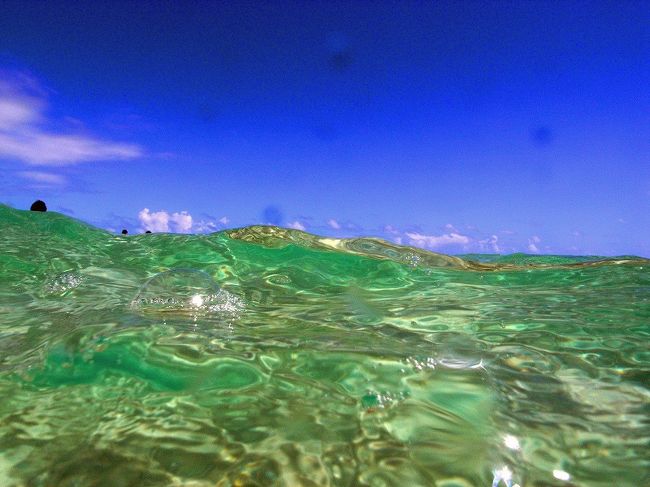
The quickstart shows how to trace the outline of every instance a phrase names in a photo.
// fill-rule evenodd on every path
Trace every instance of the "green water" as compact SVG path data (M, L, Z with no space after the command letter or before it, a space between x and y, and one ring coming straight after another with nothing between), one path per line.
M0 206L0 486L402 486L650 486L650 260L632 257L612 259L522 255L449 257L371 239L337 240L271 227L253 227L208 235L189 236L162 234L117 237L55 213L31 213Z

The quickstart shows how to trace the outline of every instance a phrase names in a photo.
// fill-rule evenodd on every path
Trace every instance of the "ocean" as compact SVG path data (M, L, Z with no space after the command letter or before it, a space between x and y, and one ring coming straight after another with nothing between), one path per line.
M255 226L205 235L149 234L119 237L57 213L36 213L0 207L0 486L434 486L439 487L496 486L650 486L650 260L634 257L491 255L446 256L374 239L333 239L270 226Z

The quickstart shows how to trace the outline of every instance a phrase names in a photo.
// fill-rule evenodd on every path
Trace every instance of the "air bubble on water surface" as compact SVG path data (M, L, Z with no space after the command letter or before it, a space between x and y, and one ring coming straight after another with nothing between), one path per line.
M220 288L214 281L210 275L202 271L187 269L175 269L158 274L151 278L144 284L131 303L132 308L139 311L149 313L172 313L187 314L218 313L235 314L243 310L243 303L240 298Z
M450 334L439 340L438 349L436 355L436 363L441 366L450 369L485 369L485 360L483 356L482 346L469 338L460 334L456 335Z
M485 367L484 362L482 358L453 357L449 358L443 358L438 360L438 363L444 367L451 369L484 369Z
M44 289L47 294L56 294L63 295L79 286L83 280L82 276L73 272L65 272L48 280L45 284Z

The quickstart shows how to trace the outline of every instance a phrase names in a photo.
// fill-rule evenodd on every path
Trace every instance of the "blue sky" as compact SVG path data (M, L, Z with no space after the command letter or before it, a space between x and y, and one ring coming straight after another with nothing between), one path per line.
M78 2L4 1L0 25L0 201L24 209L39 197L52 209L112 230L202 232L259 223L272 223L330 236L376 236L445 253L469 252L650 255L650 11L647 2L176 2L93 2L81 8Z

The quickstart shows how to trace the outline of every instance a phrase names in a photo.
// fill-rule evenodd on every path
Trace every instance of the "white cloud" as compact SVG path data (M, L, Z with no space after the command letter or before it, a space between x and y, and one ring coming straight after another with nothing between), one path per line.
M48 120L46 116L47 103L44 92L33 79L25 75L11 75L0 71L0 156L19 160L28 164L57 166L70 165L91 161L106 160L123 160L141 157L144 153L143 149L138 145L105 140L88 134L72 133L59 133L47 126L55 120Z
M25 171L16 173L18 176L43 185L50 186L60 186L64 185L67 181L65 177L61 175L38 171Z
M167 232L188 233L192 231L193 222L193 218L187 211L175 212L171 214L163 210L155 212L151 212L148 208L145 208L138 213L138 219L140 222L143 230L148 230L154 232Z
M341 229L341 225L334 219L329 219L327 222L328 225L333 229L337 230Z
M210 233L217 232L231 221L225 216L217 220L207 215L207 218L199 220L193 220L191 229L193 233Z
M461 232L451 224L445 224L445 231L438 235L429 235L424 233L416 227L409 231L404 231L391 225L383 225L383 236L389 240L398 244L415 246L435 251L450 252L470 252L502 254L511 252L522 251L533 253L545 252L550 250L541 245L541 238L535 235L526 240L517 242L513 241L512 235L516 235L515 231L507 230L490 233L482 233L478 231L470 233ZM466 224L463 228L470 226Z
M102 160L130 159L138 157L143 154L140 148L134 145L113 143L82 135L67 135L49 134L39 130L30 129L21 132L0 133L0 156L14 158L33 165L41 165L60 166L76 164L83 162Z
M434 249L441 247L452 245L465 245L469 244L470 240L468 237L457 233L451 233L438 236L430 236L417 233L405 232L409 239L409 244L422 247Z
M305 226L298 221L296 219L296 221L289 223L287 226L290 228L298 230L305 231Z
M445 229L450 232L453 233L459 234L460 232L458 229L451 224L449 223L448 222L445 226Z
M498 236L492 235L491 237L478 241L481 251L489 250L495 253L500 253L501 250L498 244Z
M169 218L169 220L172 225L174 231L180 233L187 233L191 232L193 219L191 215L186 211L181 211L180 213L178 212L173 213Z
M148 230L154 232L169 232L169 215L166 211L152 212L147 208L145 208L138 213L138 218L144 230Z
M193 229L195 233L211 233L217 231L217 226L214 222L210 221L200 220L193 223Z
M33 123L40 122L41 117L39 113L42 108L41 103L35 98L24 96L18 96L11 98L0 91L0 130L7 130L27 125Z
M541 238L537 236L533 236L529 239L529 243L527 248L529 252L534 253L538 253L539 251L537 244L541 242Z

